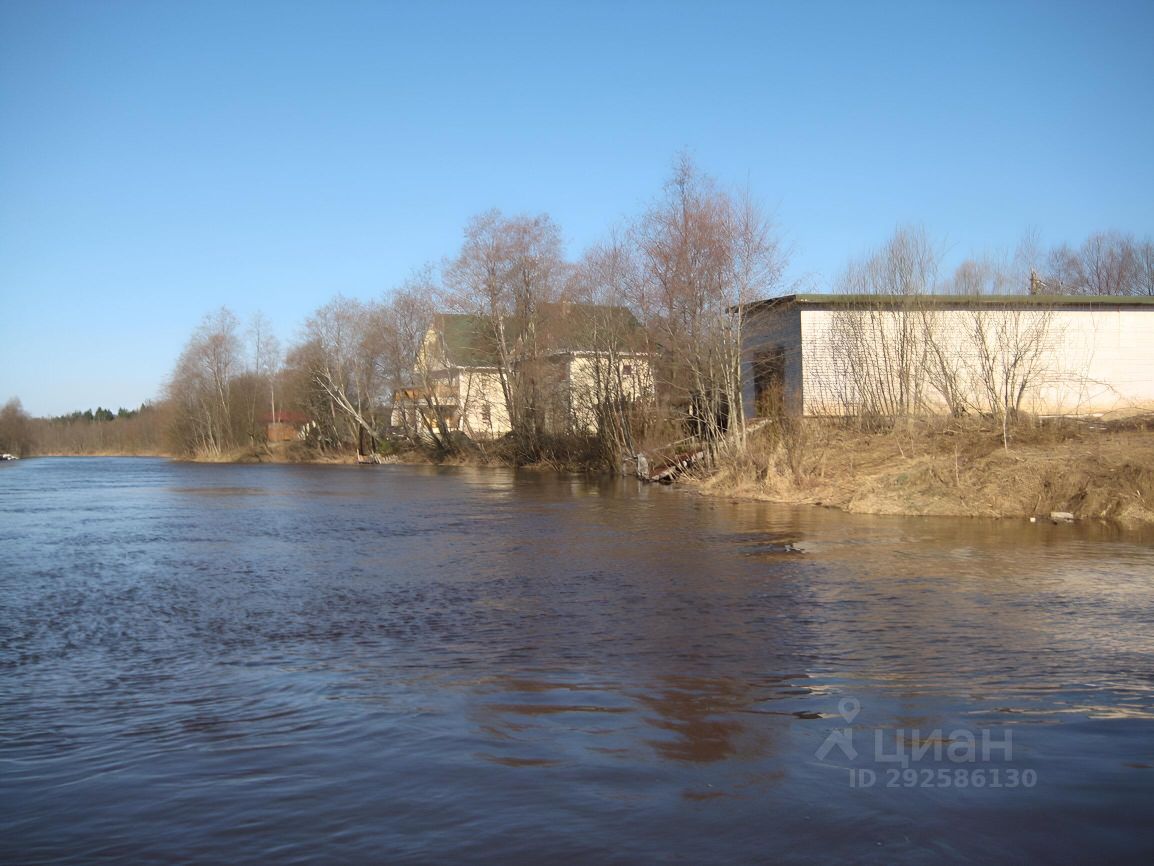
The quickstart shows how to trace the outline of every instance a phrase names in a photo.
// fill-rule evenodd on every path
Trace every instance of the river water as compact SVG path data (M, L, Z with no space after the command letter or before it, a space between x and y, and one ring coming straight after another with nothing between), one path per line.
M1154 537L1110 527L850 516L830 511L712 500L636 482L464 468L187 465L146 459L40 459L0 466L0 861L16 863L473 863L1154 862Z

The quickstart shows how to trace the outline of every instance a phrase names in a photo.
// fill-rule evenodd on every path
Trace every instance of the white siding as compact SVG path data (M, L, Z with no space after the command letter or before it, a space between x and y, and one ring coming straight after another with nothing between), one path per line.
M613 363L607 355L592 353L581 353L569 356L566 383L570 416L570 422L575 432L591 433L596 429L598 405L605 393L616 393L619 376L621 397L629 401L649 400L655 392L651 368L647 358L635 355L618 355L616 361L618 369L614 372Z
M1069 415L1154 410L1154 309L1017 309L978 308L974 309L932 309L927 312L890 313L894 320L877 331L892 333L900 316L916 317L919 334L930 334L960 385L963 399L979 407L982 403L981 369L983 353L977 337L981 333L991 348L985 355L998 354L998 343L1036 343L1039 350L1026 361L1033 367L1021 408L1037 414ZM854 411L853 387L848 387L832 342L841 317L865 315L854 308L812 309L792 304L757 315L748 328L743 390L747 408L753 409L752 352L773 343L787 347L786 388L790 393L800 388L805 415L840 414ZM917 380L920 401L931 408L945 409L932 352L920 345Z
M459 428L473 439L493 439L512 430L499 374L495 371L464 368L457 371L458 381L460 415Z

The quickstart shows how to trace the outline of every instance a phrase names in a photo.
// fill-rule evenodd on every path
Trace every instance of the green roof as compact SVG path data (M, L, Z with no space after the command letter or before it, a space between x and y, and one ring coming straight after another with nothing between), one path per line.
M437 318L440 333L448 362L456 366L473 367L491 367L497 365L496 344L489 321L479 316L456 314L440 314Z
M939 309L968 309L978 307L989 307L1003 309L1057 308L1090 310L1097 309L1154 309L1154 296L1046 295L954 295L939 294L906 295L809 293L789 295L757 301L743 306L751 312L793 305L818 309L833 308L881 306L886 307L917 306Z
M627 344L634 340L640 349L640 324L626 307L603 305L547 303L540 306L537 334L539 346L550 355L570 352L596 351L607 333L618 335ZM466 314L438 314L437 321L448 362L454 366L471 367L496 367L498 362L497 340L492 321L486 317ZM525 320L507 316L504 320L506 339L515 342L523 337L525 330Z

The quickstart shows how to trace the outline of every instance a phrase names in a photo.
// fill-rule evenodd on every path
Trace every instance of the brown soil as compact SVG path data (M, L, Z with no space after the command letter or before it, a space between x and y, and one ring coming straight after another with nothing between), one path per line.
M1035 422L1015 429L1005 444L1000 430L972 422L912 422L885 433L870 433L820 421L764 428L751 434L749 454L699 483L702 492L783 502L826 505L857 513L1005 517L1048 517L1054 511L1070 512L1080 519L1101 519L1129 523L1154 523L1154 425L1146 418L1117 423Z

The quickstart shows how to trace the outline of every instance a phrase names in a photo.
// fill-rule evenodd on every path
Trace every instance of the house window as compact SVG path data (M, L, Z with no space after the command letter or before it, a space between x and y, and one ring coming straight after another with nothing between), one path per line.
M482 422L491 427L491 405L487 401L482 404L481 413Z
M631 364L626 364L622 366L622 376L631 376L633 373L633 368Z

